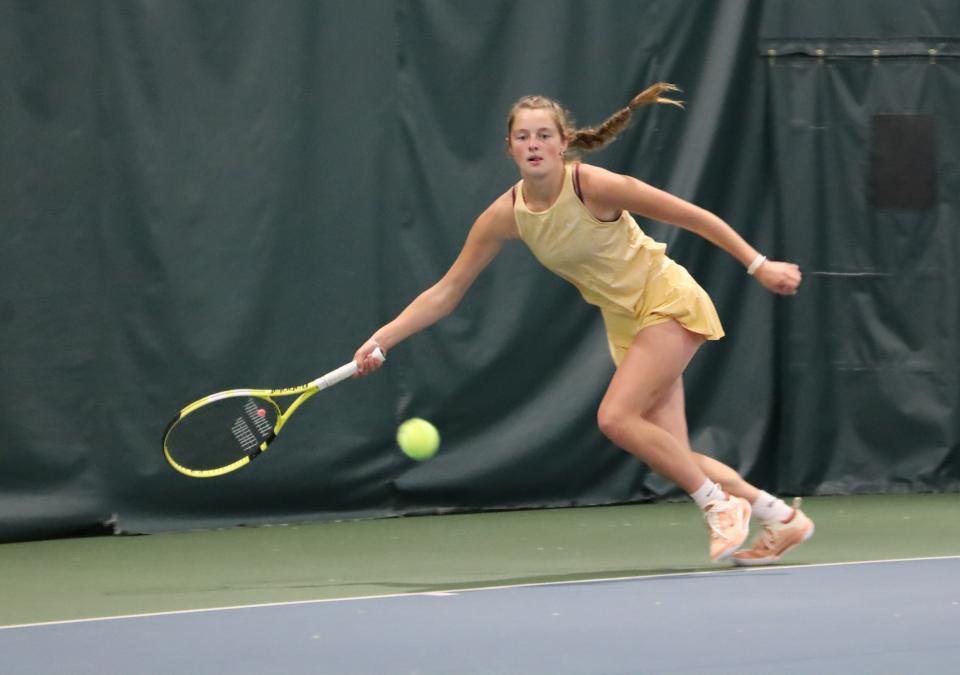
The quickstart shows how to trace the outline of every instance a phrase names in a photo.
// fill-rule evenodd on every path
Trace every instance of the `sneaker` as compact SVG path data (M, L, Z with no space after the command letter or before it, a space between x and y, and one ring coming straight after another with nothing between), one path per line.
M724 500L711 501L703 513L709 530L710 550L710 557L714 562L726 559L743 544L749 532L749 523L751 512L750 503L745 499L730 495Z
M763 522L763 530L753 543L751 549L740 551L734 554L734 562L738 565L750 566L755 565L766 565L777 561L787 552L801 543L809 539L814 533L814 522L799 509L801 498L795 498L793 504L794 514L788 522L767 521Z

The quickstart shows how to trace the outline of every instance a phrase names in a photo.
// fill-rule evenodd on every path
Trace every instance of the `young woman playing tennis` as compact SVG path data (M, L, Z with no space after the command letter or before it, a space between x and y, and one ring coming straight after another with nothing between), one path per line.
M795 503L793 507L745 482L732 468L690 449L684 403L683 371L704 341L722 338L724 331L710 298L685 269L665 256L665 246L643 234L630 212L695 232L739 260L766 290L783 295L795 294L802 278L797 265L765 259L716 215L633 178L572 161L570 155L600 149L627 127L633 109L649 103L680 104L661 95L676 88L663 82L646 89L597 128L574 129L565 110L556 102L540 96L525 97L512 106L507 123L507 150L520 171L521 180L495 200L475 221L459 255L446 274L367 340L354 355L361 375L376 370L381 364L369 355L378 347L384 352L453 311L480 272L489 264L507 240L522 239L543 265L577 287L586 301L600 308L616 370L598 410L599 429L613 442L686 491L704 512L709 534L710 557L717 561L732 556L738 564L768 564L813 534L814 525ZM763 531L749 550L737 551L747 537L751 511L763 521Z

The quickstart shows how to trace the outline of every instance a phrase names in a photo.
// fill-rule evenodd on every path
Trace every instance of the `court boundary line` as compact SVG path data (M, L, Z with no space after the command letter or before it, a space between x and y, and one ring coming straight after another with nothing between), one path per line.
M837 562L744 567L737 566L697 571L559 581L551 581L481 586L469 588L370 595L330 598L323 598L187 609L58 620L18 624L0 625L0 631L18 629L124 620L265 608L280 607L425 596L450 597L463 593L582 584L593 584L708 575L732 572L742 574L770 572L794 569L802 569L946 560L960 560L960 555L920 557Z

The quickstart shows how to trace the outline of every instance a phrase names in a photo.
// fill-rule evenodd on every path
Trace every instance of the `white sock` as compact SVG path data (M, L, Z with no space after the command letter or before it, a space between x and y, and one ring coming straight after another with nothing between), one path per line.
M711 502L722 500L726 498L726 496L719 484L715 483L709 479L706 479L702 486L690 495L695 502L701 509L705 509Z
M754 515L761 520L766 521L771 521L784 522L791 517L793 513L793 509L782 500L764 491L760 491L758 496L752 505Z

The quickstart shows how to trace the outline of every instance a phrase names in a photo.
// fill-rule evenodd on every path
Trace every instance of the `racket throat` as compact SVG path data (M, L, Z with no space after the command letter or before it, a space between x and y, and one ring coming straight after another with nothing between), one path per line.
M267 449L269 445L276 437L276 433L271 432L267 438L263 440L257 448L248 454L250 462L261 454Z

